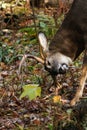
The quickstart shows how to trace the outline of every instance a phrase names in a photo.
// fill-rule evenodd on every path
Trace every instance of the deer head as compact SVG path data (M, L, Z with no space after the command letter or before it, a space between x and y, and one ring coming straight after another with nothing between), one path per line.
M47 39L44 33L40 32L38 35L39 41L40 41L40 45L42 49L41 54L43 58L44 56L44 61L45 69L49 72L50 72L51 75L63 74L66 73L67 69L68 71L69 66L72 62L71 58L65 55L60 52L59 52L56 50L55 49L53 53L49 48L49 46L50 46L52 45L48 45Z
M19 75L20 73L21 67L23 63L24 63L26 58L32 58L36 60L44 65L46 70L53 76L56 76L58 74L65 74L69 67L72 62L71 58L63 54L55 49L53 52L49 49L49 46L52 46L50 45L48 45L47 39L44 33L40 32L38 35L38 37L40 44L40 53L42 58L28 54L24 55L20 63L19 68Z

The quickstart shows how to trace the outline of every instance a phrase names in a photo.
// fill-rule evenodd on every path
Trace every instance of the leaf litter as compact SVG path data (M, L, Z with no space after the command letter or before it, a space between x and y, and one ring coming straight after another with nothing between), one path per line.
M82 57L80 58L73 64L78 67L71 68L69 72L64 76L59 75L58 78L58 82L62 85L62 89L60 90L59 91L59 96L55 96L54 93L54 88L51 77L46 75L48 74L44 69L42 65L33 60L27 60L25 65L22 67L23 71L21 75L21 80L18 76L18 69L21 57L22 56L16 57L15 56L22 54L20 53L24 54L25 52L39 55L39 48L37 44L36 43L35 45L36 41L32 44L29 43L29 40L35 38L36 35L33 32L32 37L26 38L30 35L27 32L29 31L28 28L26 33L22 30L16 30L16 29L13 31L11 26L11 29L3 30L0 31L0 36L1 40L0 45L0 52L2 52L3 51L3 55L4 57L0 63L0 130L50 130L59 125L59 130L60 130L61 124L61 122L64 127L68 122L72 122L77 123L74 121L80 122L80 118L78 114L79 119L75 117L77 116L76 115L72 116L73 120L70 116L73 110L74 109L66 105L66 102L62 103L62 99L68 100L72 99L75 93L79 83L78 78L80 77L81 73L81 69L80 64L81 66ZM21 99L20 100L20 95L23 94L23 86L25 86L29 84L39 84L39 85L41 89L41 97L38 97L33 100L31 100L26 96ZM83 97L87 96L87 86L86 84ZM26 22L22 21L22 22L18 24L24 27ZM20 16L20 21L26 17L23 14L21 18ZM78 113L79 113L79 110L77 109L74 114ZM32 24L32 20L28 23ZM6 27L6 24L2 24L2 25ZM43 27L44 26L46 25L42 23ZM2 49L5 48L5 52ZM1 16L3 19L2 15ZM11 62L10 60L11 57Z

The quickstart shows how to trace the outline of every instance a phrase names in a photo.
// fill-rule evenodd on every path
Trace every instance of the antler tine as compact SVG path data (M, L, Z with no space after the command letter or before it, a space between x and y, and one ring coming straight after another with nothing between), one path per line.
M19 73L20 75L22 65L26 59L27 58L32 58L41 63L44 64L44 60L36 56L31 55L27 54L25 54L22 59L19 65L18 75Z
M35 56L31 55L27 55L27 57L32 58L43 64L44 64L44 60L42 58Z

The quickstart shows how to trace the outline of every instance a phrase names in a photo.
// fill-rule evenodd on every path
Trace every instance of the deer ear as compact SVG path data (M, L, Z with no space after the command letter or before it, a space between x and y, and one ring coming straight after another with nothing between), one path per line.
M47 39L44 33L40 32L38 35L38 37L40 44L41 47L44 54L45 53L46 54L48 52L49 48L48 44Z

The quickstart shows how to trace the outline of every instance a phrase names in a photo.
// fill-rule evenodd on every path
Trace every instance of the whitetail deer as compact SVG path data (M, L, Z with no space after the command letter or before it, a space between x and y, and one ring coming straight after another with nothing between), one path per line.
M50 44L51 45L48 45L47 40L45 36L42 32L38 34L39 42L40 40L40 45L42 49L42 54L41 52L42 58L43 59L37 59L39 58L34 56L32 57L44 64L47 71L49 71L51 75L55 77L58 74L65 74L69 67L73 60L74 61L83 51L83 50L85 51L84 55L82 71L82 75L80 81L80 83L75 96L71 101L71 105L75 105L78 100L79 102L79 98L82 97L84 87L86 79L87 79L87 0L74 0L70 10L66 16L62 24L59 29L56 33L53 39ZM23 58L21 62L22 64L23 60ZM31 55L27 55L25 56L29 56Z

